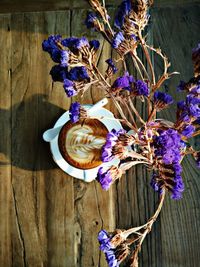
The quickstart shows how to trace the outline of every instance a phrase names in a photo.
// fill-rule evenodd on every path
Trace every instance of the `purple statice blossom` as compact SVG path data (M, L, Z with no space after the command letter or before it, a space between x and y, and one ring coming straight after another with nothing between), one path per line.
M126 0L124 1L123 1L119 7L118 12L115 18L114 24L118 29L119 27L119 29L123 27L125 16L127 16L131 10L131 2L130 0Z
M172 96L169 95L164 92L156 91L154 94L153 99L154 101L154 105L158 111L159 111L167 107L168 107L168 105L173 103L173 99Z
M80 67L76 67L72 68L69 72L69 79L75 81L80 81L84 80L88 79L86 80L90 79L88 74L87 71L86 67L82 66Z
M134 95L139 96L148 96L150 92L149 88L148 87L147 83L141 80L138 80L134 82L134 86L131 88L133 88L132 91Z
M186 85L186 84L182 79L177 87L177 91L180 92L184 90Z
M116 258L114 250L114 247L111 242L111 238L112 238L105 230L101 230L98 235L98 240L100 244L100 250L102 250L105 254L106 260L108 264L109 267L119 267L119 264Z
M91 28L95 29L95 23L98 19L95 13L91 12L88 12L87 16L85 20L85 24L89 30L89 28Z
M43 41L42 46L43 50L47 52L51 53L51 51L55 49L55 50L58 49L57 44L58 41L59 43L62 39L61 35L52 35L48 37L48 39Z
M183 146L181 141L181 137L179 133L175 130L173 129L169 129L164 131L160 131L159 136L155 136L154 138L154 142L155 154L157 157L162 157L164 164L172 164L172 163L180 161L181 158L180 151Z
M72 103L69 109L69 113L70 121L73 123L75 123L79 121L80 117L80 111L81 107L80 103L76 102L75 102L73 103Z
M98 171L96 180L100 183L103 190L108 190L110 187L113 181L111 174L108 169L108 171L106 171L102 168L104 167L100 167Z
M77 91L76 91L74 86L74 82L68 79L65 79L63 85L63 89L64 87L65 92L69 98L70 97L77 95Z
M111 235L110 237L106 230L101 230L98 234L98 240L100 245L100 249L104 252L105 252L114 248L111 242Z
M128 72L127 72L123 75L125 76L118 77L114 82L112 86L112 88L119 88L130 91L131 89L131 85L135 80L133 76L128 74Z
M61 36L59 35L50 35L48 39L43 41L42 46L43 50L49 53L51 57L54 62L59 63L61 62L61 51L63 51L59 49L57 45L58 42L61 42Z
M113 153L112 155L112 150L118 139L119 135L124 133L125 131L122 129L118 131L117 131L114 129L112 130L107 134L106 141L105 145L102 148L102 153L101 158L103 162L107 162L111 161L114 157Z
M89 41L89 43L90 47L94 49L94 50L98 50L100 46L100 42L99 41L94 39L94 40Z
M50 76L51 75L53 81L55 82L60 81L58 82L62 82L68 77L68 73L67 69L59 65L54 65L56 66L53 66L50 72Z
M119 263L117 259L113 250L108 250L110 251L105 252L106 260L108 264L109 267L119 267Z
M186 137L189 138L191 137L195 130L195 126L191 125L185 125L183 129L181 130L181 134Z
M119 47L121 43L125 40L124 36L122 32L117 32L119 33L116 33L112 41L112 47L116 49Z
M118 70L115 65L112 59L110 58L105 61L111 69L113 74L115 74Z
M63 39L61 43L62 43L62 45L69 48L72 52L76 52L80 50L84 47L88 47L90 46L87 38L85 37L78 38L76 37L71 37L69 38Z
M61 57L60 61L60 65L63 67L67 67L68 66L69 56L69 52L66 50L61 50L60 53Z
M171 197L174 199L180 199L183 191L184 191L184 186L181 175L182 169L180 164L181 160L181 153L185 146L185 143L181 140L181 136L176 130L172 129L164 130L159 132L159 136L155 136L153 140L154 146L154 151L155 155L159 160L163 162L163 165L165 169L169 168L173 170L173 175L169 177L170 181L170 190L172 194ZM162 179L162 174L154 172L152 177L151 184L155 191L161 192L162 186L166 184L167 179Z

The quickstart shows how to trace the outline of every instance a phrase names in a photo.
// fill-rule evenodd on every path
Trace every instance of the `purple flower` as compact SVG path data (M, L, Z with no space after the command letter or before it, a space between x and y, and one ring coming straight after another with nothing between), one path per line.
M181 140L181 138L179 134L176 130L172 129L167 129L169 130L161 131L160 130L160 135L154 137L154 141L155 155L158 157L162 157L163 162L166 164L170 164L174 163L179 162L181 158L180 151L181 150L183 146Z
M112 131L107 134L106 141L105 145L102 148L102 153L101 158L103 162L107 162L111 161L114 157L113 153L112 155L112 150L118 139L119 135L124 133L124 130L122 130L116 131L114 128Z
M88 28L95 28L95 23L98 19L95 13L92 12L88 12L87 16L85 20L85 24L87 27Z
M60 63L62 58L62 50L59 49L57 45L58 42L61 42L61 36L59 35L53 35L49 37L48 40L44 40L42 44L43 50L49 53L53 61L57 63Z
M52 35L48 37L48 39L43 41L42 46L43 50L47 52L51 53L52 50L57 50L58 48L57 46L57 42L60 42L62 38L60 35Z
M110 187L113 181L111 174L109 171L108 169L108 171L104 171L103 167L100 167L98 171L97 177L97 181L100 183L103 190L108 190Z
M110 58L105 61L111 69L113 74L115 74L118 70L115 65L112 59Z
M77 81L86 80L84 79L89 79L89 74L88 76L87 69L83 66L79 67L75 67L70 70L69 75L70 80Z
M180 164L181 160L181 152L185 147L185 143L181 140L181 136L176 130L172 129L164 130L159 132L159 136L154 137L154 145L155 155L159 160L163 162L162 165L164 170L170 169L170 172L166 171L164 174L164 180L163 177L163 170L158 168L158 172L154 172L151 181L151 185L155 191L162 193L162 187L167 188L172 193L171 197L174 199L180 199L183 191L184 191L184 186L181 175L182 169Z
M118 48L120 45L125 39L122 32L118 32L114 37L112 41L112 47L114 48Z
M69 116L72 123L75 123L79 121L80 117L80 110L81 106L80 103L76 102L75 102L71 104L69 111Z
M77 95L77 92L74 87L74 82L68 79L65 79L64 82L63 87L68 97L71 97Z
M67 77L68 74L67 69L59 65L54 65L56 66L53 66L50 72L50 76L51 75L54 82L59 81L59 82L63 82Z
M59 64L63 67L67 67L68 66L69 56L69 52L65 50L63 50L60 52L61 56L60 63L62 64Z
M73 51L71 52L76 52L81 49L81 48L86 46L89 47L89 43L86 37L77 38L75 37L71 37L69 38L63 39L62 41L62 45L67 47L71 50Z
M182 193L184 190L184 185L181 175L175 175L174 180L174 186L173 186L171 198L177 200L178 200L182 197Z
M154 94L154 104L158 111L163 109L167 107L168 105L173 103L173 98L169 95L163 92L156 91Z
M119 262L118 262L114 252L113 250L110 250L105 252L106 260L108 264L109 267L119 267Z
M181 80L178 86L177 87L177 91L179 92L184 90L185 88L186 83L185 82Z
M117 15L116 14L114 25L118 28L122 28L122 27L124 23L125 16L128 15L131 10L131 2L130 0L126 0L124 1L123 1L119 7Z
M111 242L111 238L108 233L104 230L101 230L98 235L98 240L100 244L100 250L101 250L105 253L107 264L108 262L109 267L119 267L119 264L116 258L115 254L114 247Z
M191 137L195 130L195 127L192 125L187 125L181 130L181 134L186 137L188 138Z
M150 91L146 83L141 80L137 80L134 85L133 90L132 90L135 95L138 96L148 96Z
M111 237L109 235L106 230L101 230L98 234L98 240L100 244L100 249L104 252L109 251L107 250L113 249L113 246L110 241L111 241Z
M125 75L121 77L118 77L115 81L112 86L112 88L120 88L125 90L129 90L130 92L131 88L131 84L136 80L132 77L134 76L132 76L127 73L125 73Z
M89 40L90 47L94 49L94 50L98 50L100 46L100 42L97 40L91 40L90 42Z

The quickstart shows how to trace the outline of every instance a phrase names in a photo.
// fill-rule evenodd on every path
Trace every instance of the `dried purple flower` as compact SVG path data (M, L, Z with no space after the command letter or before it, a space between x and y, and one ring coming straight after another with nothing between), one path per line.
M100 42L97 40L91 40L90 42L89 40L90 47L94 49L94 50L98 50L100 46Z
M186 137L188 138L191 137L195 130L195 127L192 125L185 125L183 129L181 130L181 134Z
M120 45L125 39L123 33L122 32L118 32L114 37L112 41L112 47L117 49Z
M69 116L72 123L75 123L79 121L80 117L80 110L81 106L80 103L76 102L75 102L71 104L69 111Z
M96 24L98 20L98 19L95 13L91 12L88 12L87 16L85 20L85 24L87 27L88 28L93 28L95 29Z
M133 76L128 74L127 71L124 76L118 77L115 81L112 86L112 88L117 89L122 89L130 91L131 89L131 82L132 84L135 80Z
M60 65L63 67L67 67L68 66L69 56L69 52L65 50L62 50L60 53L61 57L60 61Z
M157 110L158 111L159 111L167 107L168 107L168 105L173 103L173 98L169 95L163 92L156 91L154 94L154 98L153 96L154 101L154 105Z
M67 69L59 65L54 65L56 66L53 66L50 72L51 77L52 75L52 79L55 83L57 81L62 82L67 78L68 74Z
M69 75L69 79L75 81L89 80L90 79L88 73L87 74L87 69L83 66L79 67L75 67L70 70Z
M159 136L155 136L153 145L154 143L155 154L157 157L161 157L165 165L166 164L171 164L177 162L179 162L181 158L180 151L183 145L182 144L180 134L175 130L173 129L170 129L166 130L160 131Z
M58 49L57 44L58 41L59 43L62 39L61 35L52 35L48 37L48 39L43 41L42 46L43 50L47 52L51 53L52 50L56 50Z
M122 130L116 131L114 128L112 131L107 134L106 141L105 145L102 148L102 153L101 158L103 162L108 162L112 160L115 156L112 150L116 143L120 134L122 134L126 131Z
M63 87L68 97L71 97L77 95L78 92L76 91L74 86L74 82L68 79L65 79L64 82Z
M137 96L148 96L150 92L149 88L148 87L147 83L141 80L136 80L138 81L135 81L132 91L133 94Z
M106 259L107 262L109 267L119 267L119 263L117 259L113 250L110 250L105 253Z
M98 171L97 177L97 181L101 184L102 189L107 190L109 189L111 185L115 180L120 178L122 175L122 170L114 166L111 167L111 168L105 171L103 167L100 167Z
M106 230L101 230L98 235L98 240L100 244L100 249L104 252L108 251L109 250L114 248L111 242L111 238L107 232Z
M120 5L118 9L118 12L115 18L114 24L118 29L119 27L119 29L123 27L124 22L125 18L125 16L127 16L131 10L131 2L130 0L127 0L123 1Z
M84 47L89 47L89 43L87 38L85 37L78 38L76 37L71 37L69 38L63 39L61 43L62 43L63 46L68 47L71 51L76 53L76 52L80 50Z
M105 61L108 65L110 70L111 70L112 74L115 74L118 70L115 65L112 59L110 58Z

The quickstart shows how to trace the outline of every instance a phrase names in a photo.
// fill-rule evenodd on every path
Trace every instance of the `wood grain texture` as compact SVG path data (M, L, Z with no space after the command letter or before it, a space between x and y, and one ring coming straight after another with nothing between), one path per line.
M159 266L168 267L175 266L185 266L189 267L198 266L200 261L198 250L200 245L199 240L199 235L200 205L198 197L200 189L199 182L200 172L196 169L194 161L191 157L187 157L184 161L184 168L183 177L185 184L185 190L182 201L172 201L169 197L164 206L161 218L161 237L160 241L162 257L161 262ZM193 70L191 58L191 51L193 47L196 47L200 39L199 31L200 23L199 17L200 9L200 5L191 5L186 7L175 8L172 6L168 8L161 8L153 10L152 14L153 20L153 42L156 47L162 47L163 51L169 58L172 64L171 71L178 70L181 74L168 80L166 84L170 94L177 100L184 99L184 95L176 92L176 87L180 80L189 80L193 75ZM162 116L170 120L175 120L176 104L174 103L170 109L162 112ZM156 70L161 72L162 66L160 61L155 60ZM196 141L199 150L199 137Z
M7 48L1 50L0 59L2 64L0 74L0 126L2 135L0 144L0 266L11 267L41 266L54 267L102 267L107 266L104 257L98 250L97 234L100 229L114 230L115 225L119 228L125 228L142 224L153 214L157 201L157 196L149 186L149 178L146 171L143 167L133 168L117 183L107 192L103 192L96 182L89 184L76 180L65 174L56 166L51 157L48 144L44 143L41 138L43 131L52 126L58 117L69 107L71 100L67 99L61 84L52 83L48 72L53 64L47 54L41 51L41 43L49 34L59 33L65 36L79 36L84 35L92 39L97 37L101 43L98 66L102 72L106 67L105 61L110 55L110 47L101 37L94 32L87 31L82 23L88 7L79 5L74 0L74 4L70 3L71 10L63 11L16 13L5 15L0 15L0 45ZM140 258L140 266L147 267L193 267L199 265L199 231L198 227L200 219L198 172L195 167L192 159L185 159L184 175L186 188L183 199L177 203L168 198L161 217L155 225L152 232L144 243ZM199 17L200 5L187 5L180 8L176 6L168 7L163 0L164 7L160 8L156 7L152 11L153 23L149 40L157 46L161 46L171 60L174 70L181 71L181 79L188 80L192 74L192 65L190 59L190 50L198 43L200 22ZM73 99L79 100L83 103L93 103L102 98L104 92L94 87L82 98L78 97ZM175 97L175 87L180 77L176 77L168 82L170 91ZM171 119L175 116L175 106L168 112L163 112L164 117ZM161 69L161 61L155 61L157 71ZM106 107L117 112L110 102ZM143 115L145 106L138 106ZM194 143L199 147L199 138ZM63 1L64 4L69 6L69 1ZM109 13L114 14L112 6ZM0 7L7 2L1 1ZM122 69L119 62L120 74ZM40 1L41 5L46 2ZM23 6L16 8L27 8Z
M22 12L44 11L59 10L75 9L79 9L90 8L88 4L87 0L70 1L62 0L37 0L33 1L23 0L1 0L0 7L0 13ZM173 5L180 6L183 4L185 5L190 4L199 3L199 0L175 0L177 1L171 0L154 0L154 5L155 7L160 6L169 6ZM106 0L106 6L109 7L116 7L123 1L121 0Z
M0 46L3 48L0 54L0 59L2 71L0 71L0 115L1 134L0 143L0 219L0 231L1 235L0 242L0 262L2 266L11 266L12 259L11 244L11 227L10 223L12 214L12 207L11 174L11 166L9 158L5 155L11 154L11 113L10 109L11 101L11 73L10 69L11 59L11 51L6 49L11 46L11 33L9 29L10 21L10 15L5 15L0 17L0 22L1 26L0 31Z

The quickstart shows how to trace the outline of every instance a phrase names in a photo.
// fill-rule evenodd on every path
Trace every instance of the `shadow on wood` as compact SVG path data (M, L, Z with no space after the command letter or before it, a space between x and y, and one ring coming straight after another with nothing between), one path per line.
M10 160L12 165L23 169L35 171L38 170L44 170L51 169L56 167L55 163L54 163L49 150L49 144L44 142L42 139L42 135L45 130L52 127L58 117L66 111L61 108L48 102L46 96L42 94L36 94L27 99L27 100L15 105L11 108L11 114L13 114L12 118L15 117L11 135L12 143L12 149L9 155L7 151L5 142L0 141L0 153L4 153L6 157ZM8 125L9 119L10 110L0 109L0 122L2 129L6 129L6 125ZM6 162L0 162L0 165L11 164ZM45 116L41 115L45 112ZM5 134L3 131L1 134Z

